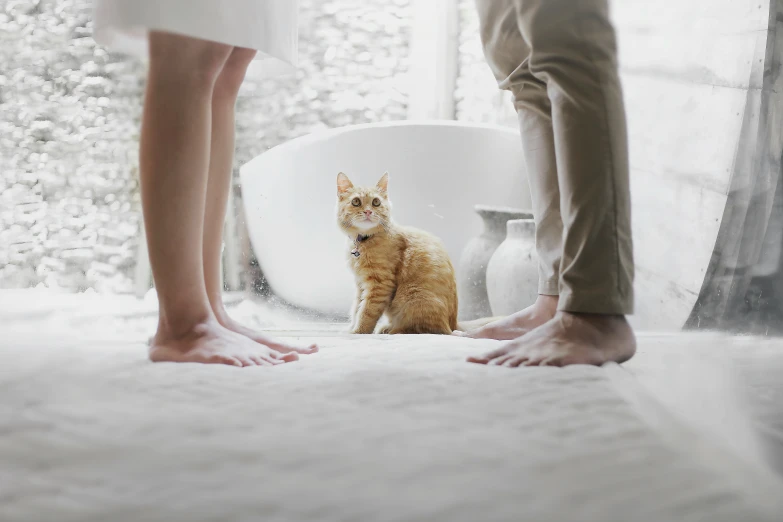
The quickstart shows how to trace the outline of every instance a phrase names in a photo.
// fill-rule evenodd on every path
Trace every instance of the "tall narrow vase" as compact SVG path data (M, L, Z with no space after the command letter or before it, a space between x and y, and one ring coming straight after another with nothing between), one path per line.
M492 312L487 292L486 279L486 273L490 258L506 237L506 224L509 220L522 219L532 219L532 214L528 211L517 209L477 205L474 210L483 219L484 231L468 243L462 252L458 266L459 320L468 320L490 316Z
M507 238L496 250L488 264L487 275L487 289L493 315L509 315L525 308L533 303L537 297L538 291L538 258L535 247L535 224L532 218L528 219L507 221Z

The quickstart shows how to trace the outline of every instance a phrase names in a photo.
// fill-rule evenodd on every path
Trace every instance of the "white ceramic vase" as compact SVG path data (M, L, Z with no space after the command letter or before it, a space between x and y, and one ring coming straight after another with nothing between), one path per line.
M474 210L483 220L483 232L469 241L462 252L458 266L459 320L470 320L493 315L488 296L486 280L488 264L495 251L503 242L506 237L506 224L511 220L532 218L532 214L527 211L509 208L477 205Z
M535 224L532 218L507 221L507 236L505 240L495 251L489 262L486 277L488 297L490 302L492 315L510 315L534 303L538 293L538 258L535 247Z

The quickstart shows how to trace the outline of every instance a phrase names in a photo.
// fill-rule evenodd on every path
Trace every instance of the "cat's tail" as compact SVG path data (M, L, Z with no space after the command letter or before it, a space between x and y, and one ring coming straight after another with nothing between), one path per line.
M466 333L471 331L482 327L490 323L505 318L502 316L497 316L493 317L487 317L473 320L465 321L458 322L456 330Z

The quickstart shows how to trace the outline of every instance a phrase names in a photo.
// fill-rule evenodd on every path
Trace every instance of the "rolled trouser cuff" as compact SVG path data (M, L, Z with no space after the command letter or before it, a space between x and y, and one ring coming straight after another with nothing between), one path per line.
M632 315L634 311L634 302L633 295L623 296L615 293L609 292L573 293L569 290L563 289L559 295L558 310L563 312L609 315Z

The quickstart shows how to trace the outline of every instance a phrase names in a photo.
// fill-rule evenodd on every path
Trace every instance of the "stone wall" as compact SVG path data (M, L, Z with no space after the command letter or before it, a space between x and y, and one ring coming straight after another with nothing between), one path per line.
M22 288L40 284L74 290L130 292L139 237L138 138L145 70L140 61L108 52L92 40L91 0L7 0L0 5L0 143L0 288ZM407 102L408 36L411 24L410 0L301 0L300 39L300 67L295 77L245 83L238 103L237 166L276 144L321 128L405 118Z

